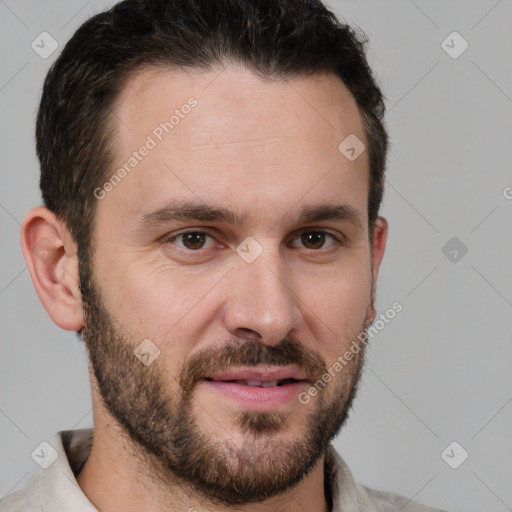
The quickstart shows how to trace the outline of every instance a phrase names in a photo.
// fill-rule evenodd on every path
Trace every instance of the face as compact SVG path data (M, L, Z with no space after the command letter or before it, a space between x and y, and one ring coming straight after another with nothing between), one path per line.
M130 436L142 458L162 485L180 478L210 500L230 504L264 500L296 484L313 468L346 418L362 366L364 348L338 372L332 366L371 321L374 313L372 291L375 277L367 219L368 158L365 152L351 162L337 148L350 133L366 141L356 103L339 79L328 74L266 83L248 71L229 67L223 71L180 74L159 70L140 72L129 80L112 110L117 121L115 164L106 178L117 175L99 191L90 275L80 275L84 291L84 336L102 399L110 414ZM317 382L317 390L308 401L299 399Z

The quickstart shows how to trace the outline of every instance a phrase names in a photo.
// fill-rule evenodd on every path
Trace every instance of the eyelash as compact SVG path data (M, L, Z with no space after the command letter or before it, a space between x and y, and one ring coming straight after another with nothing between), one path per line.
M214 239L216 238L206 231L194 230L186 230L162 239L161 242L163 244L164 248L171 244L180 237L189 234L202 234ZM342 244L342 240L341 236L339 237L328 231L323 230L306 229L301 231L295 236L293 240L296 240L306 233L322 234L331 239L333 243L327 249L337 244ZM178 246L180 250L190 253L198 253L202 251L208 250L208 248L192 249L180 246ZM316 252L325 251L324 247L317 249L309 249L304 246L304 249Z

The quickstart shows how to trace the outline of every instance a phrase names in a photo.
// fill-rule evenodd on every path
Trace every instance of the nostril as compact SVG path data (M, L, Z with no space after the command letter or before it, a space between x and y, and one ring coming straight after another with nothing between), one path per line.
M240 338L244 340L258 340L262 339L262 335L252 329L240 327L236 329L235 334Z

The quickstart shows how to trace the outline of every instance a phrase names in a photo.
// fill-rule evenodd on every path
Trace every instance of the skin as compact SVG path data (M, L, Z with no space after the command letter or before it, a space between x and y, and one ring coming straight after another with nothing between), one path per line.
M131 351L146 338L161 350L157 359L147 368L135 359L136 371L148 385L158 381L170 396L180 396L180 373L192 356L211 350L214 363L227 345L255 341L265 347L276 347L283 339L298 340L306 353L318 355L328 369L374 317L374 289L387 238L387 221L379 217L370 237L367 218L368 152L351 162L340 153L337 146L351 133L367 144L355 99L337 77L327 74L270 82L259 79L250 71L232 65L223 70L181 73L153 69L137 72L126 84L112 110L116 118L116 152L112 175L143 144L156 127L192 96L199 102L119 184L98 201L93 246L94 254L93 277L102 305L124 346ZM91 456L76 480L91 502L101 511L227 510L224 506L173 476L161 462L152 458L129 436L106 405L91 364L90 369L95 434ZM241 407L200 382L192 389L190 405L196 424L207 437L242 454L255 475L295 441L303 439L313 413L335 403L340 417L349 406L348 393L356 386L362 358L356 358L343 371L337 372L325 391L305 405L294 399L281 407L278 427L258 435L241 427ZM22 248L37 292L48 314L59 327L76 331L87 325L83 337L103 336L87 323L87 312L79 292L76 247L64 224L45 208L36 207L27 215L22 228ZM233 511L292 511L300 502L305 510L327 511L322 454L305 477L296 485L260 502L238 503ZM245 215L243 222L182 220L141 227L141 215L181 200L224 207ZM303 207L349 204L358 219L328 219L300 224L296 218ZM185 228L210 234L203 249L187 249L183 238L161 241ZM235 250L248 237L254 237L263 252L249 264ZM310 248L299 235L310 231L332 233L341 243L326 236L324 246ZM344 403L334 401L340 392Z

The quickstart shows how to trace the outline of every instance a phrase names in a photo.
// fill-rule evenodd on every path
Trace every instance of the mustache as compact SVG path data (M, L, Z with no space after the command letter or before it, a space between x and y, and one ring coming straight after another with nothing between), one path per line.
M241 366L258 366L262 365L283 366L294 365L304 371L310 381L314 382L327 372L327 366L323 357L316 351L307 348L297 340L284 339L274 346L266 345L257 340L238 340L226 344L223 348L208 348L202 349L187 358L184 363L179 377L180 385L184 392L190 392L196 384L211 374L225 371L232 367Z

